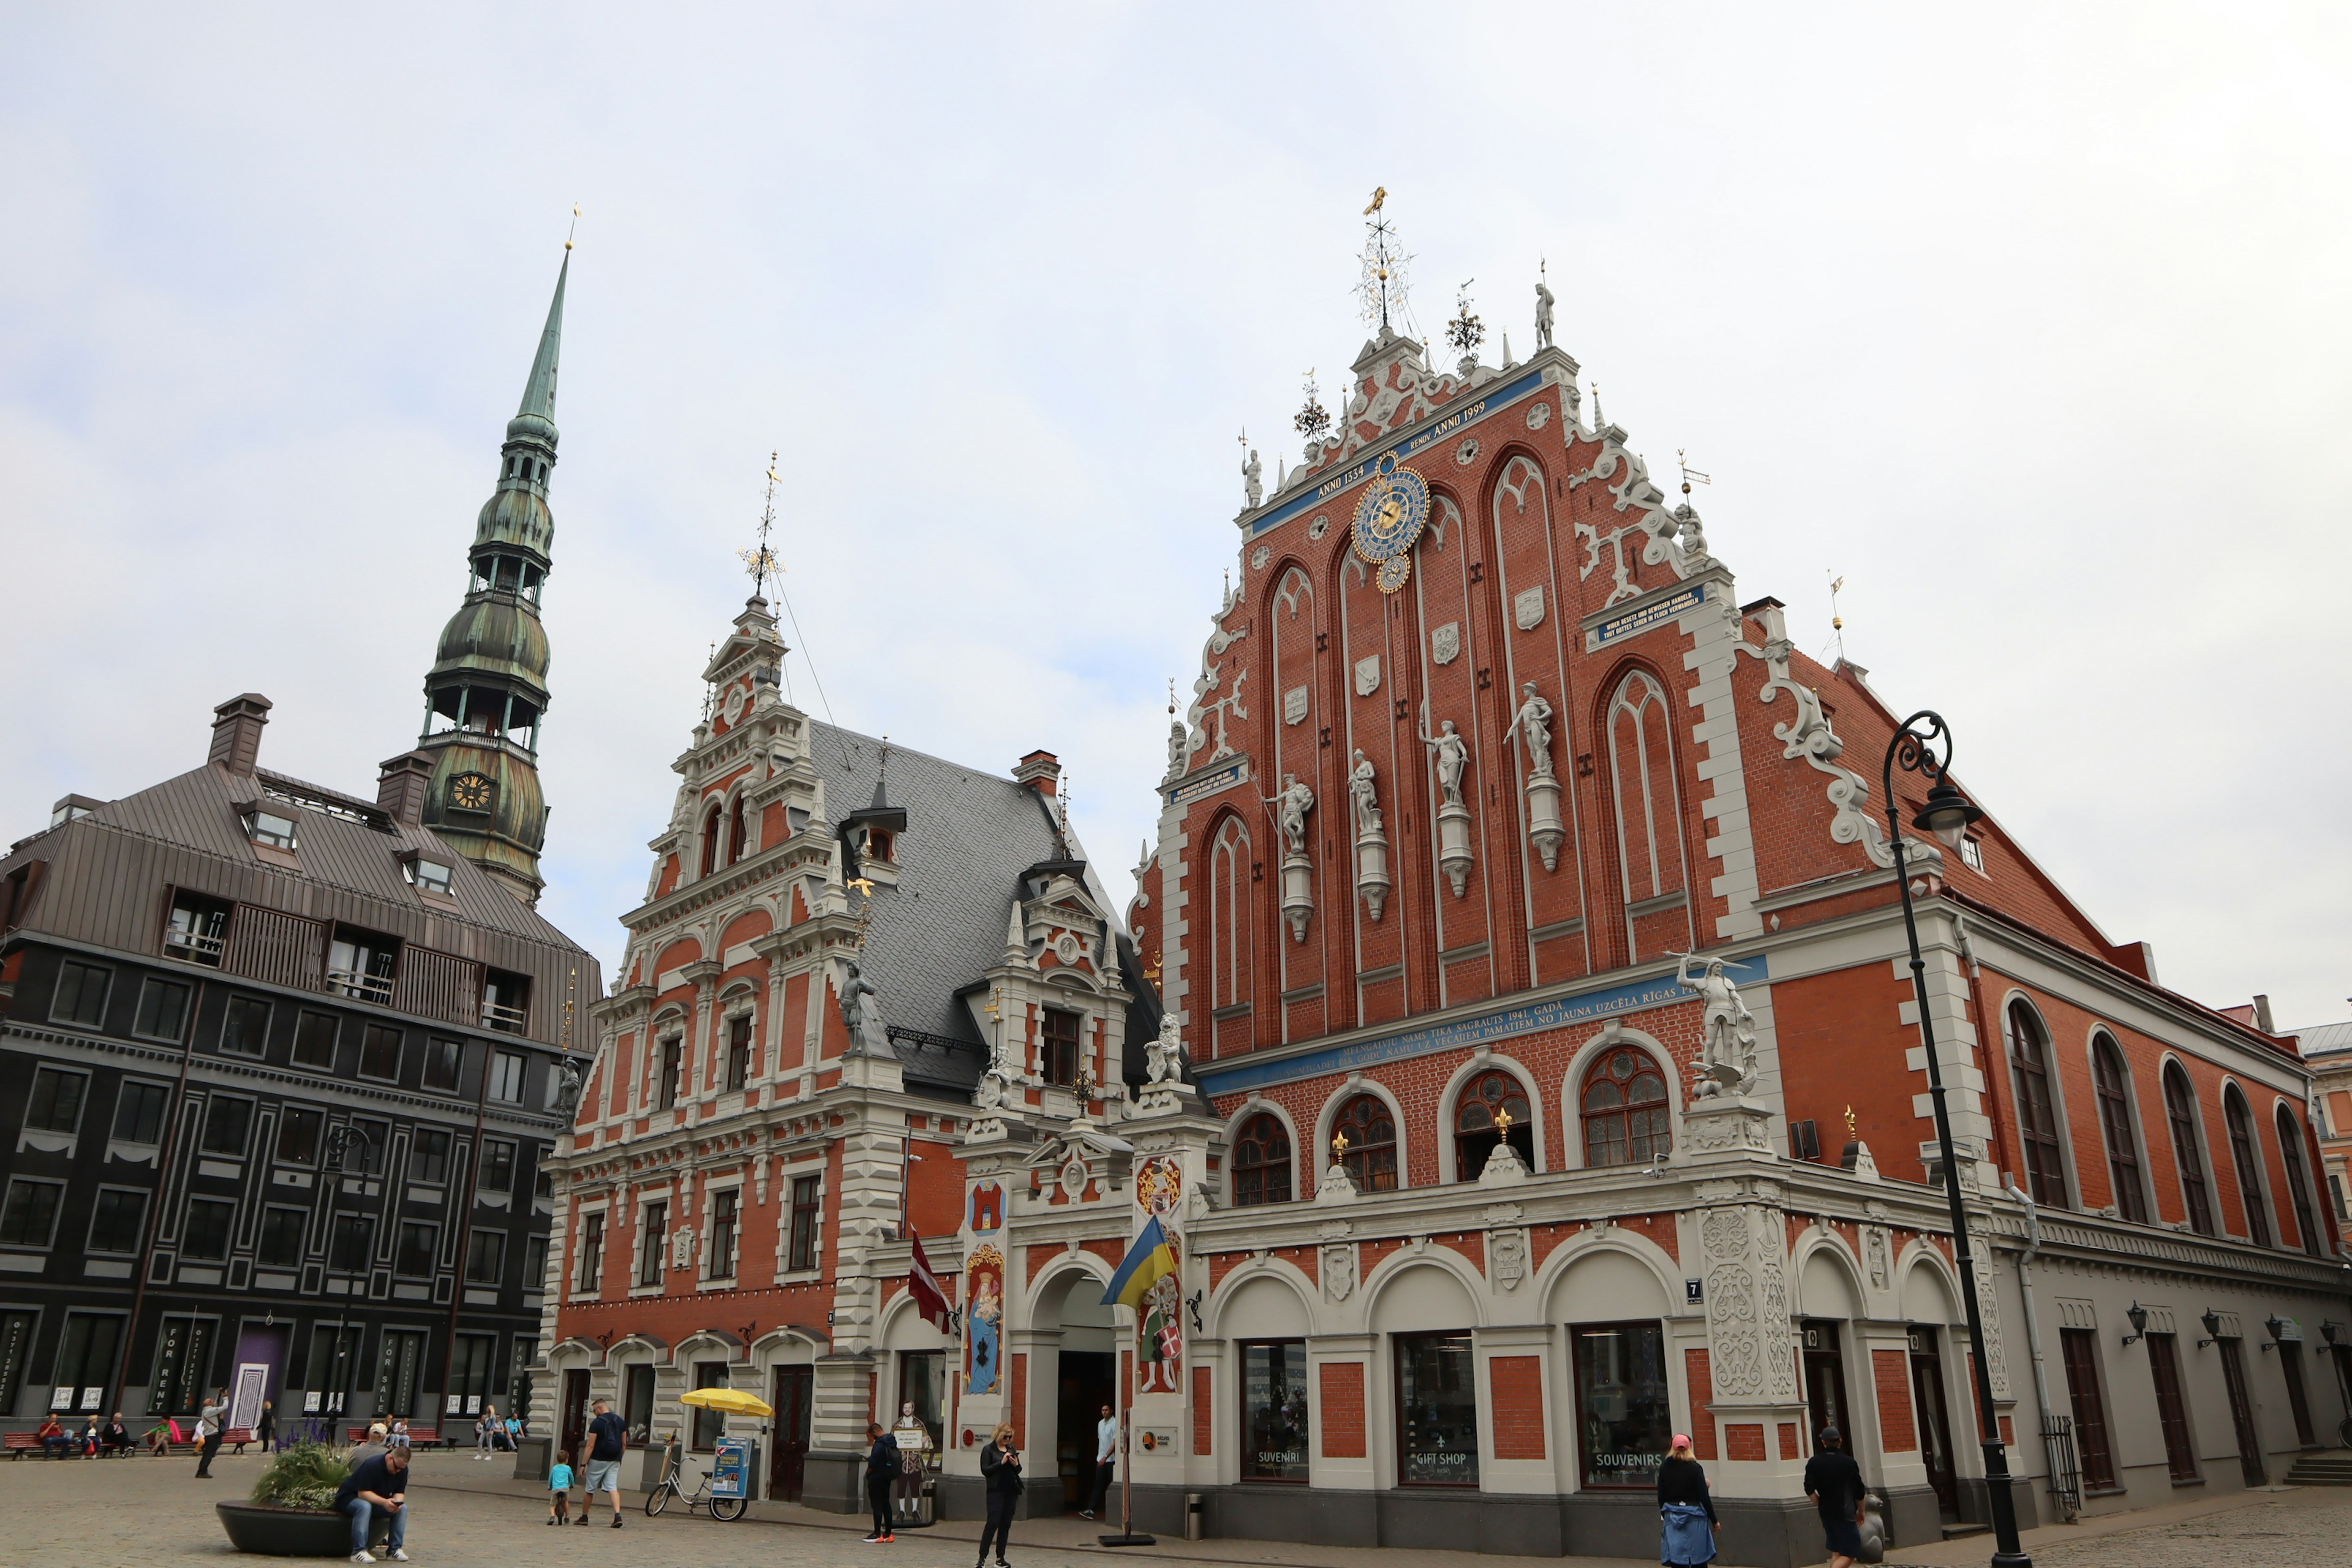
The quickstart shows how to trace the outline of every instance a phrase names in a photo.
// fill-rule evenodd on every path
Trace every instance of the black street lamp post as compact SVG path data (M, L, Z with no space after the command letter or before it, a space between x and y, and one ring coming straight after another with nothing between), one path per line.
M1975 1277L1975 1265L1961 1197L1958 1157L1948 1113L1946 1091L1936 1050L1925 973L1906 861L1902 824L1892 779L1896 767L1919 774L1931 784L1927 800L1916 815L1912 826L1933 834L1948 847L1957 848L1968 826L1982 815L1946 777L1952 752L1949 731L1938 713L1923 710L1905 721L1887 750L1882 772L1885 805L1909 952L1909 961L1953 1237L1956 1266L1974 1353L1972 1360L1986 1479L1995 1539L1992 1568L2032 1568L2020 1540L2004 1445L2000 1437Z

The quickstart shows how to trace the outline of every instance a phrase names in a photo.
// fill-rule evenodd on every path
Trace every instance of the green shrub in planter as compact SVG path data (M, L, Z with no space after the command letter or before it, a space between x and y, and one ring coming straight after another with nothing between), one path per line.
M274 1458L265 1469L250 1498L254 1504L268 1507L310 1510L334 1510L338 1489L353 1468L347 1457L329 1447L306 1441L299 1443Z

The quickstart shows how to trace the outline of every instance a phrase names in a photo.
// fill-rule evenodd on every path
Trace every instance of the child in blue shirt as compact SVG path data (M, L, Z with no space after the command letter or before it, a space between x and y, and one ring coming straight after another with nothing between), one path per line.
M551 1496L551 1515L546 1523L551 1526L559 1526L568 1522L568 1492L573 1479L570 1450L559 1450L550 1474L550 1484Z

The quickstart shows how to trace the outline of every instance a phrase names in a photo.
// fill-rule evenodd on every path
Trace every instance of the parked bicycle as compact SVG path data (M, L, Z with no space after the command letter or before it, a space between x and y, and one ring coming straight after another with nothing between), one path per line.
M691 1492L679 1483L686 1468L682 1446L675 1437L665 1445L661 1473L658 1482L647 1494L644 1506L646 1515L658 1517L674 1499L685 1503L690 1513L706 1506L713 1519L730 1521L742 1516L747 1505L746 1498L711 1495L712 1475L707 1470L700 1473Z

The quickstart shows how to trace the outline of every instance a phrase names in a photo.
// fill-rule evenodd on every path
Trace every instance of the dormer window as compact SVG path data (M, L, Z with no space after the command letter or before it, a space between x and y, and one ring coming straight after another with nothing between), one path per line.
M399 940L341 924L335 926L329 950L326 977L331 988L353 998L388 1005L393 998Z
M232 905L224 900L183 890L175 892L163 946L165 955L217 968L222 963Z
M482 1023L485 1027L510 1034L525 1033L528 1017L530 982L527 976L494 969L488 971L484 984L482 1005Z
M865 853L869 858L886 863L895 861L895 834L887 830L877 828L869 831Z
M293 819L265 810L255 809L247 813L245 820L249 839L257 846L290 852L296 848L297 828Z
M448 865L419 857L413 857L403 861L404 871L408 880L422 892L446 899L452 898L453 868Z

